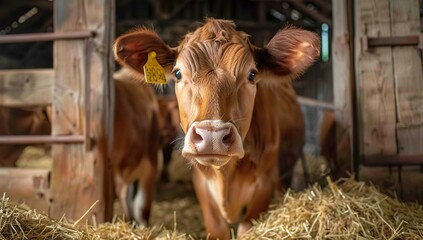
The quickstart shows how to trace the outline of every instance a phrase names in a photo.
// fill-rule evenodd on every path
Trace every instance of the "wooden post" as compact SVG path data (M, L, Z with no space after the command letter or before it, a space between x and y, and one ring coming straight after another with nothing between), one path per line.
M358 128L360 147L360 154L365 156L378 155L395 155L397 152L396 137L396 126L395 97L393 71L392 47L378 47L374 48L369 51L364 51L362 43L362 37L391 37L389 0L355 0L355 24L356 32L355 41L356 53L355 57L357 89L358 119L359 130Z
M113 68L113 60L111 52L111 43L114 36L114 0L76 0L72 1L56 0L54 4L54 20L55 32L65 32L89 30L95 32L95 37L91 39L69 40L59 40L54 42L54 60L55 80L53 90L53 108L52 135L83 135L89 132L89 138L94 139L98 136L99 132L105 130L107 134L112 132L113 83L111 79ZM78 220L97 200L99 201L85 218L91 220L94 215L97 222L105 221L105 213L111 204L105 200L104 178L106 159L98 157L93 149L87 148L87 142L84 144L53 144L52 155L54 160L51 178L51 202L50 215L54 218L59 218L64 215L69 219Z
M336 157L340 168L338 171L341 171L340 176L346 176L347 172L352 170L353 162L352 154L353 118L353 112L352 108L353 94L353 73L351 57L352 57L350 45L352 40L349 31L347 8L348 9L347 0L337 0L332 2L333 22L332 62L333 82L334 96L336 129L337 149Z
M414 46L393 46L393 54L397 115L398 123L397 127L398 145L398 155L412 155L423 154L423 81L421 51ZM399 1L391 0L391 22L392 36L401 36L420 35L420 28L419 0L407 0Z

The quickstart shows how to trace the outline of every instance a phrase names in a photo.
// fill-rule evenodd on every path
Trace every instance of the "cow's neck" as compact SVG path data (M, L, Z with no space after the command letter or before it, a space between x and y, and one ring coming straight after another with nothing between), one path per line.
M246 207L254 191L255 185L255 178L256 174L253 173L254 169L253 163L244 158L240 160L235 160L222 168L215 168L209 169L207 180L207 185L211 195L216 202L222 214L228 222L233 222L237 221L241 214L244 207Z
M277 158L277 150L279 147L279 135L274 133L279 132L279 128L276 107L274 103L277 94L273 90L268 88L258 87L253 116L250 129L244 141L244 146L246 154L243 159L231 161L223 168L206 168L203 172L206 178L208 190L218 206L224 217L230 222L236 221L242 212L243 208L248 206L254 193L255 188L261 181L258 176L266 178L273 177L276 182L277 176L269 176L270 171L278 168ZM286 91L285 86L282 86L277 89ZM267 161L261 161L264 156ZM267 156L273 156L269 160ZM268 154L275 151L276 153ZM288 97L292 97L288 93ZM262 124L265 123L265 128Z
M209 179L208 180L208 184L209 190L213 196L214 200L215 200L223 216L228 216L230 211L229 207L231 200L228 195L229 189L229 180L231 176L232 174L233 176L233 171L227 168L222 168L218 169L212 169L214 177Z

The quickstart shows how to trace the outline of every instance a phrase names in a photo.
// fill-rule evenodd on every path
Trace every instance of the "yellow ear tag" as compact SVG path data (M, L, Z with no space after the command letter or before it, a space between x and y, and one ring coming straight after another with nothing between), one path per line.
M160 65L156 59L156 52L153 51L148 53L148 59L146 63L143 67L145 77L145 81L148 83L161 84L167 84L166 79L165 72L164 68Z

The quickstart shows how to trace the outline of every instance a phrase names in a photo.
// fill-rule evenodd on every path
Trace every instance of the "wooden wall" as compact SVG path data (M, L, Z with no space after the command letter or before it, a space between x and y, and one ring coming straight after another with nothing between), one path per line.
M423 84L421 53L416 46L401 46L397 45L369 47L366 46L365 38L395 37L402 36L420 35L421 28L420 24L419 1L415 0L398 1L394 0L357 0L355 3L356 35L355 39L356 53L355 59L358 109L357 108L359 130L358 134L360 155L364 162L375 164L389 164L388 160L379 159L373 160L375 156L415 156L423 153ZM394 157L392 163L405 163L398 158Z
M114 37L114 0L55 0L54 5L54 33L92 32L85 37L77 37L54 39L54 60L53 69L0 70L0 107L52 106L51 122L52 126L51 135L35 136L21 136L19 145L25 137L25 143L51 143L53 162L52 171L30 169L0 168L0 189L9 194L13 202L25 202L31 207L48 214L52 217L58 219L64 216L73 220L92 220L94 216L98 222L111 219L112 202L106 189L107 181L111 179L108 175L108 153L99 153L95 147L96 141L101 131L112 138L113 126L114 86L111 80L114 69L114 62L111 47ZM6 142L16 136L1 136L1 140ZM75 139L70 142L60 140L68 137Z

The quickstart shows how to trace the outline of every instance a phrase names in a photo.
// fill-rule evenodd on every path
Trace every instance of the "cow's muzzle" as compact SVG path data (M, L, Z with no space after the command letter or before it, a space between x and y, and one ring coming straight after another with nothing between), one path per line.
M244 157L244 152L242 140L236 128L232 123L219 120L205 120L198 122L194 122L187 131L185 138L184 146L182 150L182 155L187 158L196 160L200 164L208 166L223 166L231 159L235 158L239 159Z

